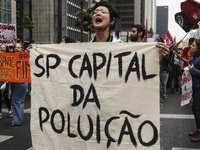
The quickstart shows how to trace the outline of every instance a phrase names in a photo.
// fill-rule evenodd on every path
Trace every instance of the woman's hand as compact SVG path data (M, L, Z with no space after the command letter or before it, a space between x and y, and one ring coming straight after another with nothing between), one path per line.
M29 44L29 45L26 49L27 52L30 52L31 47L32 49L32 44Z
M190 70L195 66L193 64L189 64L189 70Z
M184 76L186 76L186 74L187 70L186 69L183 73Z

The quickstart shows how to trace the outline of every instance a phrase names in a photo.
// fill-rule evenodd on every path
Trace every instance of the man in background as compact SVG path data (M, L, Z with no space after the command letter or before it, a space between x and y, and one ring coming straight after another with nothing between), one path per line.
M132 25L131 34L130 38L130 42L143 42L143 39L146 33L145 28L144 26L137 24L136 25Z

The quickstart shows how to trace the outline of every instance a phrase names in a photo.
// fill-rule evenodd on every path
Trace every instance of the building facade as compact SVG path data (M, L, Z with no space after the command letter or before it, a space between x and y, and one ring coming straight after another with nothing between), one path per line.
M35 28L33 30L33 39L34 39L36 43L44 43L46 44L59 43L58 38L57 32L58 28L58 1L53 0L45 1L36 0L32 0L32 20L34 24ZM62 37L65 36L70 36L77 40L78 41L80 41L81 33L81 31L75 25L76 15L75 15L80 9L80 0L62 0ZM86 10L89 6L89 1L87 0L83 0L84 5L83 6ZM83 40L87 42L88 40L88 33L84 32L83 35Z
M160 35L165 36L166 32L167 34L168 28L168 6L157 6L157 22L156 33Z
M134 24L143 24L144 26L144 11L145 5L144 0L139 0L135 1L131 0L106 0L110 3L115 7L118 13L120 18L120 22L121 30L123 31L130 30L131 26Z
M81 1L79 0L63 0L62 3L62 37L65 36L70 36L77 40L77 41L81 41L81 33L80 29L75 26L75 22L77 18L75 14L79 11L81 10L80 4L81 6ZM57 41L57 32L58 26L57 22L58 18L58 1L55 1L54 13L55 23L54 21L55 31L55 41ZM86 10L89 6L89 1L87 0L83 0L83 10ZM87 32L83 32L83 40L84 42L88 42L88 36L89 36Z
M124 41L128 41L128 38L130 35L131 26L134 24L140 24L146 26L146 19L148 22L148 31L151 27L152 28L154 33L156 30L156 0L133 0L106 0L110 3L115 7L119 15L119 19L117 23L116 33L118 33L120 34L120 38Z
M30 19L31 21L32 17L32 8L31 1L33 0L24 0L24 14L26 14ZM32 39L32 30L27 28L24 28L24 36L23 36L24 38L24 42L26 46L29 45L29 44ZM15 8L16 6L16 11L19 11L19 13L21 9L20 6L20 0L16 0L16 4ZM20 30L21 29L17 28L17 36L19 39L20 35Z
M12 24L16 24L16 1L14 0L0 0L0 23Z

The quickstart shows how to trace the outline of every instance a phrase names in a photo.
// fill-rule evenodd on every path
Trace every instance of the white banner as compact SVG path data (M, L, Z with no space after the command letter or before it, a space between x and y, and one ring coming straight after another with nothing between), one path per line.
M112 150L128 150L132 149L145 150L160 150L160 121L159 78L159 65L158 50L154 43L74 43L76 44L40 45L33 45L30 56L32 86L31 99L31 131L33 147L37 150L103 150L107 149Z
M182 97L181 106L183 106L190 103L192 96L192 80L191 75L189 71L188 72L187 70L186 75L182 75Z
M13 37L16 33L15 34L16 29L16 25L14 24L6 24L0 23L0 45L14 46L15 45L15 41L14 41Z

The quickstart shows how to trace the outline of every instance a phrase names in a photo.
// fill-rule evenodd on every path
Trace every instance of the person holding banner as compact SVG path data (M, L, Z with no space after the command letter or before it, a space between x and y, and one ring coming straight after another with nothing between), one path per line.
M92 27L94 28L96 36L92 40L91 42L123 42L119 39L117 39L112 31L115 27L116 23L116 18L117 20L118 15L114 7L109 3L105 1L99 1L101 2L97 2L93 8L92 19ZM159 42L155 44L159 49L159 60L160 60L169 53L169 48L166 44Z
M197 129L193 132L190 132L189 135L192 136L196 136L191 139L192 142L199 142L200 140L200 39L196 39L192 44L190 47L190 53L192 54L193 58L191 61L191 64L189 64L189 68L192 78L192 82L193 96L192 94L193 99L192 110L195 118L196 124Z
M1 45L0 50L2 52L9 52L9 46L3 45Z
M24 109L24 105L26 94L27 84L25 83L11 83L11 96L12 102L13 114L13 118L11 126L13 127L22 125L23 123ZM17 53L23 52L23 48L21 44L19 43L18 42L15 46L14 52Z
M96 3L97 4L93 7L92 18L92 27L94 27L96 36L94 38L91 42L123 42L119 39L117 39L112 31L115 27L116 23L116 20L118 16L117 12L113 6L109 3L105 1L103 1Z
M144 26L138 24L134 24L133 26L132 24L131 32L130 41L128 42L144 42L143 39L144 38L146 33L145 28ZM164 45L164 41L158 41L158 39L156 45L159 49L159 60L160 60L169 53L169 48L165 43Z

